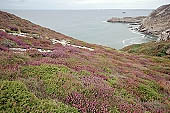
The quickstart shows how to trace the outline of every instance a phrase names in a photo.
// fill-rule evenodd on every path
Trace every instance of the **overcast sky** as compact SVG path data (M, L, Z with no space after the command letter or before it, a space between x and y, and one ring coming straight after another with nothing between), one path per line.
M169 3L170 5L170 0L0 0L0 9L154 9L160 6L160 5L167 4Z

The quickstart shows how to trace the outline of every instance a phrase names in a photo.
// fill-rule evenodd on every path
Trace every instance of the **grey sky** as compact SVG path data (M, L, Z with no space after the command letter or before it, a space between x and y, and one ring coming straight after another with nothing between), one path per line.
M154 9L160 6L160 5L167 4L169 3L170 5L170 0L0 0L0 9Z

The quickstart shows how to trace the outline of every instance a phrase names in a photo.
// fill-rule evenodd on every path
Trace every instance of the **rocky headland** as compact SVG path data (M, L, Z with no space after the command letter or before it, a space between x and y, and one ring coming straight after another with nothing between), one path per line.
M141 16L137 17L126 17L120 18L114 17L108 20L107 21L107 22L116 23L136 23L140 24L143 20L144 18L145 20L146 16Z
M140 25L137 30L140 32L150 35L152 35L158 37L158 41L164 40L165 41L169 40L170 38L170 4L166 5L164 5L155 10L148 16L130 17L117 18L113 17L113 18L108 20L108 22L117 23L115 22L124 23L138 23Z
M170 39L170 4L166 5L164 5L153 11L148 17L144 19L141 26L140 27L139 31L141 31L148 34L154 35L159 37L158 41L159 40L163 40L165 41Z

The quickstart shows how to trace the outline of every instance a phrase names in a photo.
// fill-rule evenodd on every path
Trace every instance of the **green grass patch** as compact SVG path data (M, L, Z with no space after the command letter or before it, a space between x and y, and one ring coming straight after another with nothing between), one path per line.
M132 45L128 51L130 53L137 53L139 48L142 46L139 44L135 44L133 45ZM125 48L125 50L126 50L126 49Z
M120 50L125 51L126 51L130 53L135 53L148 55L152 56L165 57L167 56L167 53L166 52L170 46L169 41L163 41L159 42L151 42L140 44L136 44L128 46Z
M116 96L119 96L125 100L130 103L133 103L135 98L134 98L132 94L131 96L131 94L127 92L128 91L122 88L118 88L120 89L116 88L114 92L115 97Z
M163 96L159 91L160 89L159 85L154 82L145 80L145 83L140 83L138 87L138 89L137 89L140 94L141 101L145 101L143 102L157 100L161 100Z
M106 73L111 74L112 72L112 70L111 69L107 67L103 67L103 69L102 70Z
M80 70L80 71L73 72L73 75L80 77L86 76L90 76L92 74L88 71L84 70Z
M165 58L159 57L152 57L151 60L156 63L157 63L170 64L170 60Z
M117 86L119 81L118 77L114 76L116 77L113 77L109 79L108 80L109 84L113 87L116 87Z

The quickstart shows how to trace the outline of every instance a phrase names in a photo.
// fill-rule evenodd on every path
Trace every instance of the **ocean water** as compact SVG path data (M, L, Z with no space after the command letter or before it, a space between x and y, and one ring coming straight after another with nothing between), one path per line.
M144 16L148 15L153 11L151 10L147 10L143 9L139 10L123 10L110 9L106 10L4 10L6 11L14 14L18 16L29 20L34 23L38 24L42 26L47 27L56 31L72 37L86 42L91 43L107 46L118 49L120 49L128 45L147 42L153 40L155 40L155 38L150 36L144 35L138 32L134 31L130 29L128 24L114 23L107 23L106 21L112 17L118 17L133 16L131 17L140 16ZM122 13L122 12L126 12L127 13Z

